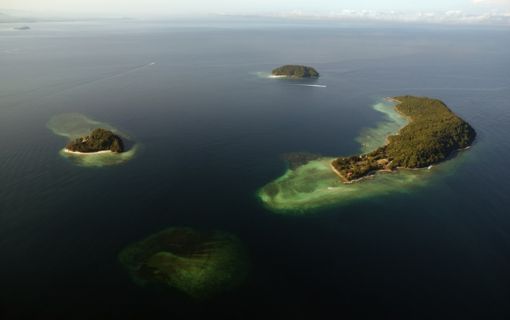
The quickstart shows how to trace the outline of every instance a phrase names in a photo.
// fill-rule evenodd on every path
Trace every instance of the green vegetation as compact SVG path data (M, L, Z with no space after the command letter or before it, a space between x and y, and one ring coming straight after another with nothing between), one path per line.
M398 134L389 136L387 144L369 153L356 156L338 158L331 163L332 167L337 174L341 176L344 181L348 182L362 178L379 171L390 171L400 168L421 168L444 161L455 151L470 146L477 134L471 126L453 113L444 103L439 100L422 97L402 96L394 98L399 104L395 107L398 112L409 118L409 124L400 130Z
M221 232L200 233L190 228L170 228L150 236L143 240L126 247L119 255L119 260L127 269L135 282L143 286L151 284L162 284L179 290L195 298L206 298L212 295L232 288L242 283L247 275L248 266L247 257L242 245L237 237Z
M325 157L314 159L312 155L308 156L298 154L284 157L290 163L283 175L259 189L257 195L262 204L275 213L295 215L316 213L318 209L330 206L340 206L367 199L400 193L406 193L426 186L438 179L455 173L456 169L465 157L460 157L454 161L447 161L431 170L396 170L391 174L379 174L376 179L369 179L362 183L342 183L331 169L332 163L338 159L331 157ZM410 117L396 110L394 101L386 99L373 105L373 109L384 114L382 121L372 128L365 128L356 139L360 144L361 149L360 154L366 155L388 144L388 136L393 135L413 121ZM360 161L360 169L365 167L364 171L368 173L375 169L379 170L379 160L381 168L392 168L389 162L384 161L385 159L374 154L361 161L358 155L351 158L354 163ZM376 162L378 167L372 169Z
M319 74L314 68L300 65L286 65L272 70L272 75L277 76L285 76L293 78L318 78Z
M123 143L120 137L116 135L111 131L100 128L96 128L88 136L84 137L77 138L66 145L66 149L72 151L76 152L89 153L107 150L109 150L116 153L120 153L124 151Z
M125 141L133 142L133 144L128 146L124 145L124 150L122 153L110 152L77 153L69 152L65 147L60 150L59 154L77 166L92 168L90 167L104 167L123 164L134 158L138 153L141 148L141 144L133 141L133 139L125 133L107 123L94 120L82 114L76 113L64 113L52 116L46 126L56 135L64 137L69 141L73 141L78 138L87 136L91 133L91 128L102 128L114 132Z

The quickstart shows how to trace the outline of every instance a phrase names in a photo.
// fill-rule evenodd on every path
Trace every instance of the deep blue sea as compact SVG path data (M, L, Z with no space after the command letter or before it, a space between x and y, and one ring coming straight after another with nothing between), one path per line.
M9 24L0 24L0 310L1 319L171 319L210 317L306 319L330 318L413 319L510 319L510 28L471 26L365 24L234 19L222 21L146 21L33 23L28 31L12 31ZM277 214L264 207L256 196L257 190L283 174L287 165L280 159L283 153L303 151L327 155L353 155L361 149L356 139L362 130L381 121L384 115L371 108L380 98L407 94L440 98L479 133L475 145L459 157L453 170L424 187L321 209L307 215ZM124 246L172 225L208 230L218 229L237 235L245 245L251 261L250 276L241 288L198 302L173 291L139 287L131 281L116 258ZM121 165L97 168L79 167L58 153L67 141L48 130L47 123L55 114L80 113L125 131L141 146L135 157ZM321 74L316 87L297 86L292 82L260 76L287 62L314 66Z

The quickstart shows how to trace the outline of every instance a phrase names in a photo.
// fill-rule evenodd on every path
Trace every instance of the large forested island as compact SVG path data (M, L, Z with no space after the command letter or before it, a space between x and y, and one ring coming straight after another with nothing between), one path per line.
M314 68L306 66L300 65L285 65L278 68L272 70L272 76L285 76L291 78L318 78L319 74Z
M393 171L399 168L423 168L443 161L459 149L463 149L470 146L476 137L476 132L469 124L456 115L440 100L423 97L400 96L392 99L398 103L395 108L399 113L408 118L409 124L400 130L398 134L389 136L386 145L366 154L337 158L331 164L333 170L347 183L352 182L371 175L379 171Z
M120 153L124 151L124 145L122 139L111 131L101 128L97 128L92 131L88 136L78 138L68 143L65 148L67 151L83 153L94 153L104 151L109 151L117 153Z

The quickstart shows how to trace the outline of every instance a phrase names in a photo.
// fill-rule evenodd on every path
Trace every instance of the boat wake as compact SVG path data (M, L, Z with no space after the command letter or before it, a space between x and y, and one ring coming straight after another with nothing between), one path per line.
M75 89L81 87L86 86L100 82L112 80L126 76L136 72L142 71L144 69L148 67L153 66L157 63L154 62L150 62L142 65L139 65L123 71L106 76L93 79L86 81L81 82L64 89L59 93L61 93L66 91Z
M294 86L303 86L308 87L323 88L327 88L327 86L325 85L321 85L305 84L294 84Z

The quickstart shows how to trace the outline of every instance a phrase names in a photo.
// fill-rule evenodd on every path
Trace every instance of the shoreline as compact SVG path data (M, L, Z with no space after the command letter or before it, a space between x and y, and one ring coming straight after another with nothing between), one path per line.
M85 152L73 151L66 148L64 148L63 151L65 153L80 155L95 155L99 154L112 153L112 154L115 153L109 150L103 150L95 152Z
M407 120L407 123L396 132L396 133L388 135L385 139L385 143L384 146L388 145L390 143L389 138L390 136L395 135L400 135L400 132L412 122L413 120L412 118L406 115L401 113L398 109L397 106L403 102L391 97L386 97L382 99L385 101L396 103L396 104L393 108L393 109L398 115Z
M383 98L383 100L396 103L401 103L401 101L396 99L392 97L387 97Z
M367 175L357 179L353 180L349 180L342 175L333 165L333 163L336 159L330 162L330 167L333 172L342 180L342 183L347 185L355 183L360 182L366 179L373 178L379 173L397 173L401 170L419 171L432 170L436 166L441 165L442 163L452 159L456 154L470 149L473 146L471 145L464 148L458 149L454 151L443 161L436 163L430 165L426 167L413 168L403 167L398 167L393 170L387 169L383 169L372 171Z
M330 167L335 174L339 177L341 178L343 184L352 184L357 182L361 182L363 180L371 178L374 178L377 173L396 173L399 171L397 170L384 169L376 170L372 171L366 175L360 178L353 180L349 180L340 173L333 165L334 160L330 163ZM424 168L422 168L417 168L414 170L420 170ZM408 169L406 168L401 168L404 169Z
M400 169L407 169L405 168L398 168L395 170L393 170L386 168L369 172L368 174L360 178L353 180L348 179L337 170L333 164L337 158L330 162L330 167L337 176L341 178L343 184L350 184L364 180L368 178L373 178L376 174L380 172L391 173L396 173ZM399 135L401 130L409 125L413 120L413 119L401 113L397 108L398 104L402 103L402 102L392 97L386 97L382 99L385 101L396 103L396 104L393 108L397 113L408 121L406 125L402 127L395 133L392 135ZM389 134L385 139L385 144L383 145L387 145L390 143L389 138L392 134ZM416 169L421 169L420 167Z
M269 78L277 79L281 78L285 78L293 80L300 80L305 79L305 80L309 79L313 79L316 80L320 78L318 77L302 77L290 75L274 75L272 74L267 77Z

